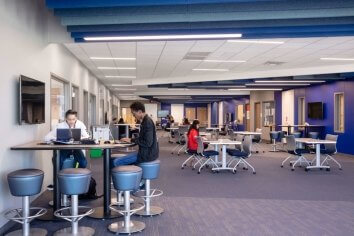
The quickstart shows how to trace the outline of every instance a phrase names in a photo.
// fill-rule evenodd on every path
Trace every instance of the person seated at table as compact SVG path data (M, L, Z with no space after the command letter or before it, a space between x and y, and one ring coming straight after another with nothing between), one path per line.
M183 120L182 124L185 125L190 125L190 123L188 119L189 118L183 118Z
M189 151L196 152L198 148L198 145L196 137L199 136L199 126L200 122L198 120L194 120L189 129L187 133L188 139L188 143L187 147ZM208 146L208 144L204 143L204 148L205 150Z
M112 163L113 167L120 165L138 164L144 162L148 162L156 160L159 156L159 149L154 121L145 113L145 105L139 102L134 102L130 107L133 115L136 119L140 121L140 129L138 137L134 138L130 138L126 137L121 139L122 142L133 143L139 147L138 152L133 152L126 155L118 159Z
M77 119L77 112L73 110L68 110L65 114L65 121L58 124L45 136L44 141L48 142L56 140L57 129L61 129L66 128L66 129L77 128L81 129L81 139L89 138L90 137L88 133L87 132L86 127L84 123ZM60 150L60 169L62 168L63 164L66 159L70 158L74 159L75 163L77 162L79 168L86 168L87 164L87 161L85 156L82 150Z

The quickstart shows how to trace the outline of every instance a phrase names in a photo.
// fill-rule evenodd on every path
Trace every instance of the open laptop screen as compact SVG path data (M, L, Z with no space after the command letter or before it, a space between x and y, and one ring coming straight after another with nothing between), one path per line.
M74 128L72 129L62 128L64 129L57 129L57 141L70 141L68 140L73 139L75 141L80 141L81 139L81 129Z

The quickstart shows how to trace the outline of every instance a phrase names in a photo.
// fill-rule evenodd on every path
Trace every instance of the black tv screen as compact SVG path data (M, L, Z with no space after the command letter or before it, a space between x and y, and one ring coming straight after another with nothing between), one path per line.
M321 102L311 102L313 103L308 103L308 118L313 119L323 119L323 103Z
M169 110L159 110L157 113L157 117L159 118L163 118L167 117L168 114L169 116Z
M20 79L19 92L19 124L39 124L45 122L45 83L35 80L25 76L21 75L19 81Z

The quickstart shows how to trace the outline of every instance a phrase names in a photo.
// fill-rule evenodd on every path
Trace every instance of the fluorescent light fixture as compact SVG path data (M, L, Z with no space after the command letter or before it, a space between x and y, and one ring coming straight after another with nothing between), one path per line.
M124 87L130 87L134 85L124 84L113 84L110 86Z
M275 83L277 84L270 83L266 84L268 83L263 84L257 83L251 83L247 84L244 85L248 86L307 86L311 84L305 83L292 84L282 83Z
M122 91L135 91L138 89L134 88L114 88L114 90L119 91L119 90Z
M98 67L98 69L105 70L134 70L137 68L133 67Z
M199 69L195 68L197 69L193 69L193 71L213 71L222 72L229 71L229 69L217 69L207 68Z
M325 60L338 61L354 61L354 58L320 58L321 60Z
M132 78L132 79L137 77L135 76L122 76L112 75L108 75L104 77L107 78Z
M194 39L220 39L237 38L241 38L243 34L194 34L196 35L190 34L192 35L157 35L135 36L124 36L92 37L84 37L85 42L86 41L136 41L155 40L173 40Z
M168 90L173 91L185 91L190 89L187 88L168 88Z
M110 57L90 57L90 59L95 60L136 60L136 58L126 58Z
M259 41L253 40L229 40L226 42L233 43L247 43L262 44L282 44L285 42L279 41L267 41L257 40Z
M201 60L195 59L188 59L188 61L200 61L207 62L222 63L243 63L247 61L244 60L214 60L204 59L206 60L199 59Z
M280 91L283 89L279 88L242 88L238 89L227 89L230 91Z
M255 80L256 83L323 83L327 81L321 80Z
M243 85L193 85L191 86L187 86L190 88L206 88L215 89L213 88L217 89L224 88L224 89L231 88L243 88L247 86Z

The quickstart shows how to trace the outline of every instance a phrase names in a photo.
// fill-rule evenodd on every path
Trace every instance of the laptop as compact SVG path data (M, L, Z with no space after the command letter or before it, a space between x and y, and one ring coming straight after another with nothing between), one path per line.
M57 129L57 137L56 142L59 143L79 143L81 139L81 129L75 128L71 129L65 128L61 128L63 129Z

